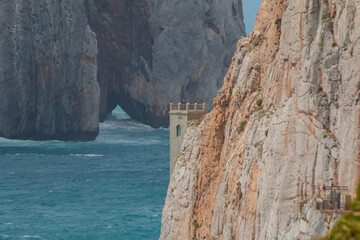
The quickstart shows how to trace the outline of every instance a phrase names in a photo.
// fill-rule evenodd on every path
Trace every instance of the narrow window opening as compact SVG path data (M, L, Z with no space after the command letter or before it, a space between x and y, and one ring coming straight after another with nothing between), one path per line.
M181 127L179 124L176 128L176 131L177 135L176 133L177 137L181 136Z

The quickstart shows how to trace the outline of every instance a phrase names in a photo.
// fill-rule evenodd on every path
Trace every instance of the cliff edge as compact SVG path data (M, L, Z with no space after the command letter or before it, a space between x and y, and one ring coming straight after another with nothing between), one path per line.
M356 0L333 1L293 0L284 1L274 0L263 0L253 33L239 41L232 63L219 94L214 100L214 109L205 117L200 126L189 128L184 141L182 154L178 160L171 178L162 218L161 239L309 239L324 236L337 218L337 214L325 214L315 210L314 201L322 186L331 186L331 178L336 185L347 186L354 197L359 178L360 144L360 45L360 3Z

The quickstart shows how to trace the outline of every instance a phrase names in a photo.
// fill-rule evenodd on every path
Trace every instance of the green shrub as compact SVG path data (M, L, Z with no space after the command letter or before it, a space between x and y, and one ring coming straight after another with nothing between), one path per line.
M265 135L267 138L269 130L268 128L265 132Z
M196 221L198 220L194 220L193 225L195 228L196 229L198 229L200 226L198 222Z
M330 19L331 15L332 14L328 13L324 15L323 14L322 20L325 21Z
M339 103L335 103L335 108L338 109L339 107Z
M242 121L240 125L237 129L238 133L240 133L244 131L246 124L247 126L247 121Z
M304 214L302 217L302 220L306 222L307 223L309 223L309 221Z
M337 46L337 43L333 42L335 43L332 43L332 46L333 48Z
M259 99L256 101L256 105L259 107L261 107L263 102L263 99Z
M323 47L324 43L324 41L321 41L319 44L320 47Z
M317 90L317 93L319 93L323 91L323 87L321 86L319 86Z

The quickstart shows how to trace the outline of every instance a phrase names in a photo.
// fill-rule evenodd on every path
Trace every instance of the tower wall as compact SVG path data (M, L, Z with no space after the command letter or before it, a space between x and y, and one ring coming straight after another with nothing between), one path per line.
M186 132L187 128L188 116L187 112L183 111L172 111L174 112L170 112L170 175L171 175L174 169L175 163L181 151L181 147L183 142L184 136ZM177 126L181 126L181 135L177 137Z
M201 119L200 118L205 115L205 104L200 105L196 104L191 104L178 104L176 105L170 104L170 113L169 111L170 119L170 177L173 172L177 158L180 156L183 140L188 126L188 121ZM181 130L181 134L179 136L177 126L180 126Z

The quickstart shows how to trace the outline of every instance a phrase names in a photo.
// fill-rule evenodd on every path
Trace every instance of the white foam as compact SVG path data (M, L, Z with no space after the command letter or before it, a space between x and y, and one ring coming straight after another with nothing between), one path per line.
M108 116L107 115L107 119L104 123L100 123L100 128L107 129L116 129L137 130L143 130L141 131L148 130L154 130L150 126L143 124L131 119L120 107L116 107L118 108L114 109L112 114Z
M41 237L37 235L24 235L21 237L26 238L34 238L41 239Z
M85 157L102 157L105 155L97 154L84 154Z
M81 157L102 157L105 155L97 154L70 154L70 156Z
M42 141L24 140L17 140L1 138L0 136L0 147L7 146L25 147L41 146L44 145L51 143L62 143L64 142L54 140L50 141Z
M133 131L150 131L155 130L149 126L135 121L130 119L110 119L112 120L108 120L102 123L100 123L100 129L123 129Z

